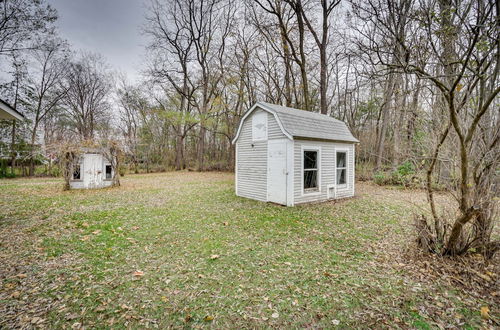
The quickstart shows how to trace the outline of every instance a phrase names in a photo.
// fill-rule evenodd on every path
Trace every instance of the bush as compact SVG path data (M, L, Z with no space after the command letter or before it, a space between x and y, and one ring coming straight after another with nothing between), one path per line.
M384 185L391 184L389 179L387 175L383 172L378 172L374 174L373 178L375 183L379 185Z
M420 181L416 174L415 167L410 161L406 161L398 166L395 170L383 172L378 172L374 174L373 179L376 184L381 185L401 185L407 187L414 186L418 186L420 183Z

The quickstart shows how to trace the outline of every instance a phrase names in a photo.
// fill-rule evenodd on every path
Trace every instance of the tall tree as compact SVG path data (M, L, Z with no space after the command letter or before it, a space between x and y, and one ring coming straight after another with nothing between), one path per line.
M109 106L108 99L111 89L110 73L102 56L96 54L84 53L76 60L70 63L67 73L65 81L67 92L64 98L64 102L68 117L80 138L85 140L95 138L96 126L100 124L106 119L107 111Z
M35 165L35 159L37 152L36 144L39 129L46 116L56 109L60 104L68 89L63 86L62 82L65 78L67 72L69 56L66 43L58 38L50 37L44 41L38 42L39 46L29 52L31 56L32 60L30 79L30 83L33 95L33 104L29 108L32 122L31 133L31 155L29 175L34 175Z
M297 7L300 11L309 30L313 36L319 50L320 56L320 112L327 115L328 107L327 91L328 87L327 85L328 81L327 77L328 65L327 49L329 42L329 32L330 26L329 22L330 16L333 11L339 4L341 0L320 0L322 22L321 25L321 37L313 25L309 16L301 3L301 0L287 0L287 1L297 3Z

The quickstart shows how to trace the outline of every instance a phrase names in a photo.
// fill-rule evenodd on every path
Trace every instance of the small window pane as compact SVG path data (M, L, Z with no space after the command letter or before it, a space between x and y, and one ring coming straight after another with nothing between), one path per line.
M317 169L317 151L304 151L304 169Z
M318 187L317 182L317 172L316 170L312 170L310 171L304 171L304 189L309 189L316 188Z
M338 169L337 172L337 184L346 184L346 169Z
M106 179L111 179L112 177L112 166L110 165L106 165L105 169L106 173Z
M81 165L79 164L75 164L73 170L73 180L80 180L81 178Z
M342 168L346 167L346 153L344 152L337 152L337 166L338 168Z

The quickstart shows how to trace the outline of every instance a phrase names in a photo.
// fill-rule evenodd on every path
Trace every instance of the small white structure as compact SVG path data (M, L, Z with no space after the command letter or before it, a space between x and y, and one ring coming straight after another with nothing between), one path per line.
M7 103L4 101L0 99L0 119L9 120L24 120L25 118L22 114L17 111Z
M351 133L345 123L326 115L276 105L263 102L259 102L244 114L233 142L236 146L235 187L238 196L290 206L301 203L349 197L354 195L354 170L355 144L359 142Z
M114 171L111 162L107 160L102 151L98 149L84 149L78 160L73 166L73 172L70 181L70 189L91 189L108 187L112 185L113 181Z

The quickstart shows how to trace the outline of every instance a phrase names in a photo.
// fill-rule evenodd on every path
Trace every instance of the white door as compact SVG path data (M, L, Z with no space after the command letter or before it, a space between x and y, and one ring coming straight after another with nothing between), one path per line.
M267 201L285 205L287 204L287 139L280 139L276 140L268 140L268 162L267 185Z
M83 179L85 188L96 188L101 186L102 184L103 171L102 164L102 156L98 154L86 154L84 160L83 168L84 170L84 175Z

